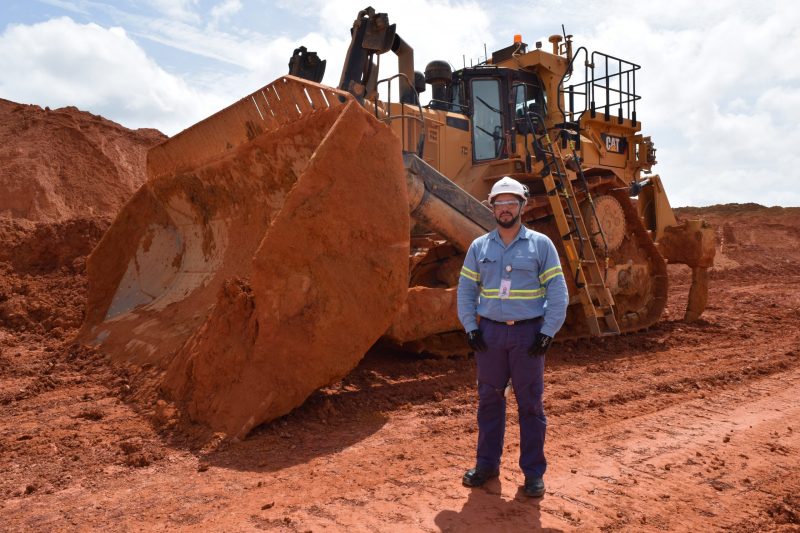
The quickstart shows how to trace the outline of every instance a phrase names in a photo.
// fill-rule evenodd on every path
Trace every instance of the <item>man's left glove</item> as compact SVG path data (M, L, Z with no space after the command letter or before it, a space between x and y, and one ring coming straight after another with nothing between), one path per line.
M477 352L481 352L486 351L488 347L484 339L480 330L476 329L467 333L467 340L469 345L473 350Z
M549 336L540 332L536 334L534 342L531 346L528 351L528 355L532 357L544 356L548 349L552 341L552 337Z

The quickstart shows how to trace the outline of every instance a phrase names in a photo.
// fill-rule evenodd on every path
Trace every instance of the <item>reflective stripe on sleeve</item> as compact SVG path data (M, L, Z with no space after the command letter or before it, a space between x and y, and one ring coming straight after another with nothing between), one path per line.
M480 274L469 269L465 266L463 266L461 271L461 275L470 280L478 282L480 281Z
M561 266L557 266L549 269L542 273L539 277L540 283L543 284L553 278L563 274Z

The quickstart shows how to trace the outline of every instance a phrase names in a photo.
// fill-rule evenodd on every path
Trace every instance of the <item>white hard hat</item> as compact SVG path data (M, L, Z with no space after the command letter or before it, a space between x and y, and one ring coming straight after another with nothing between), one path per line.
M528 193L528 189L527 187L511 177L505 176L496 182L493 186L488 197L489 202L491 203L495 197L501 194L512 194L518 196L523 201L527 200Z

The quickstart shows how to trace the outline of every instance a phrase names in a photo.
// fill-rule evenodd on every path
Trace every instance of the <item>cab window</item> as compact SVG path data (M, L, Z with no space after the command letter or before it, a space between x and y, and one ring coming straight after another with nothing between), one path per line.
M522 84L514 85L514 111L517 118L524 118L526 112L533 112L542 115L544 114L545 104L542 98L540 89L532 85Z
M476 79L471 82L471 88L473 117L473 155L475 160L479 161L499 158L502 152L504 140L502 118L499 80L493 79Z

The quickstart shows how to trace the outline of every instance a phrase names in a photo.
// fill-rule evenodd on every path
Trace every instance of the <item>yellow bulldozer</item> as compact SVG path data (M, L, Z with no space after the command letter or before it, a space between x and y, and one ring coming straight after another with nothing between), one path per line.
M558 338L613 335L639 330L659 320L667 298L667 261L687 264L693 271L686 318L697 319L707 303L707 273L714 256L714 231L702 221L676 222L659 176L649 174L656 161L653 141L640 133L635 78L639 65L573 45L570 35L552 35L548 52L538 42L532 50L519 37L478 64L454 71L446 61L431 61L422 73L414 71L413 50L399 35L387 15L367 8L357 15L338 88L321 85L325 63L302 47L294 51L288 74L149 150L147 181L127 203L87 261L89 289L85 321L78 338L98 346L114 360L152 367L159 377L161 393L194 420L235 437L244 437L254 426L290 412L315 390L343 378L378 340L412 351L451 355L469 351L457 319L455 286L469 242L494 227L493 215L483 200L495 179L510 175L530 187L530 197L522 220L551 237L559 250L570 290L569 316ZM398 75L380 79L380 56L391 51L398 56ZM430 101L422 106L420 93L430 86Z

